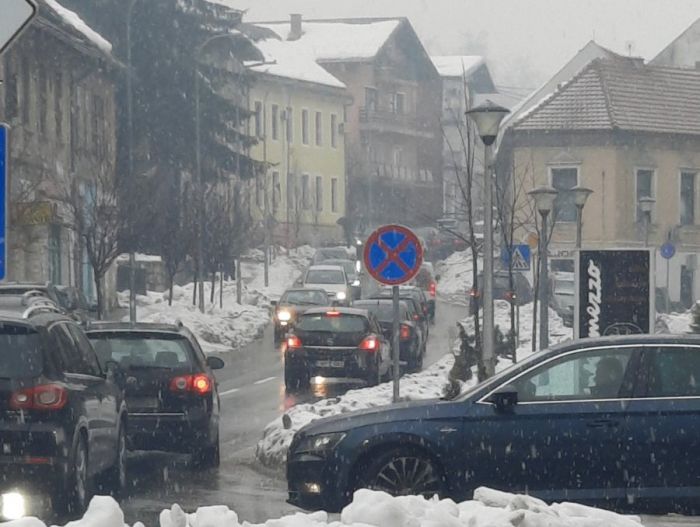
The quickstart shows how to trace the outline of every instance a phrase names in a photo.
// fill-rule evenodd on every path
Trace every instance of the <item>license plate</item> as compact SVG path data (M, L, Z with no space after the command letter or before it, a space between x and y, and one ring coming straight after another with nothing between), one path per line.
M344 361L320 360L321 361L316 361L316 365L319 367L324 368L342 368L346 365Z
M158 409L158 399L155 397L134 397L127 401L128 405L132 408L143 409Z

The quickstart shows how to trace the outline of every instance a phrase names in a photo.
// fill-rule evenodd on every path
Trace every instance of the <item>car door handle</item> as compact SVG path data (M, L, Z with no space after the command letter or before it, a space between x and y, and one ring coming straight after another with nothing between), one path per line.
M614 420L608 419L597 419L587 423L586 426L590 428L614 428L618 426L619 422Z

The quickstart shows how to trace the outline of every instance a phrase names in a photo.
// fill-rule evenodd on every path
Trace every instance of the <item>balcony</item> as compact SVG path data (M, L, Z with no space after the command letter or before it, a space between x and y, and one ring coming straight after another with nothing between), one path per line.
M426 123L419 121L415 113L397 113L361 107L359 117L361 131L385 132L394 133L423 138L430 139L435 137L435 131Z
M434 178L432 172L426 169L420 169L383 163L370 163L368 173L372 177L395 180L406 183L431 186L434 182Z

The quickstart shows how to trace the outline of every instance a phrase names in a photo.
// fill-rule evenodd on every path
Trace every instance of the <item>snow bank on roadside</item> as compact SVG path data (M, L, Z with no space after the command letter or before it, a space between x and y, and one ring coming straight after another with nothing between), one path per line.
M511 527L515 525L533 527L643 527L640 518L635 516L625 516L601 509L566 502L549 505L538 499L528 496L511 494L481 487L475 491L473 500L457 503L450 499L427 499L420 496L392 497L385 493L363 489L356 491L351 502L341 513L340 521L330 521L328 512L298 513L258 524L240 523L236 513L224 505L200 507L193 513L186 513L177 503L160 513L160 527L438 527ZM70 523L65 527L125 527L123 514L116 501L108 497L94 497L83 519ZM7 527L46 527L44 523L35 519L29 518L6 523ZM133 526L144 527L139 522Z
M236 281L225 281L223 287L223 308L219 307L219 282L215 289L215 303L210 303L211 282L204 283L205 310L203 314L193 303L194 283L183 286L174 286L172 307L168 305L168 292L161 293L149 291L147 295L137 295L137 317L140 322L172 323L181 322L195 334L205 352L224 352L238 349L260 336L270 321L272 300L277 300L281 295L296 279L308 264L313 253L312 247L304 246L277 257L269 267L269 287L264 286L263 255L251 254L250 259L242 261L242 305L236 302ZM119 293L121 306L128 306L128 291Z
M437 287L438 295L444 300L461 305L467 305L468 301L468 292L469 286L472 282L472 259L470 251L460 251L452 254L446 259L436 263L435 270L436 274L440 276Z
M690 311L683 313L657 314L657 332L659 332L658 326L660 322L663 328L667 328L667 332L673 334L683 334L691 332L692 315Z

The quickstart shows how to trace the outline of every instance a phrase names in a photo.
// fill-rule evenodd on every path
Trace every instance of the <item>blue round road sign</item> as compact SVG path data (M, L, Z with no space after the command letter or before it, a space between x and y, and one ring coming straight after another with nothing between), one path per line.
M666 242L661 246L660 251L661 256L666 259L671 259L675 254L676 250L674 245L670 242Z
M369 274L380 283L387 285L398 285L409 281L419 272L423 259L423 250L419 238L409 229L400 225L386 225L377 229L369 236L364 249L364 263Z

